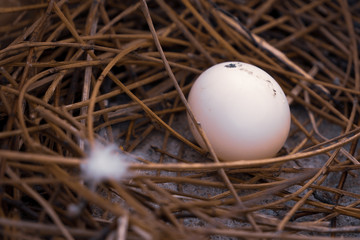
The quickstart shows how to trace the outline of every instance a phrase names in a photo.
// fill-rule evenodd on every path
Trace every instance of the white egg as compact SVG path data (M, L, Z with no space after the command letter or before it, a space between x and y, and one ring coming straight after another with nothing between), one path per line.
M188 98L188 102L195 117L200 124L209 140L216 154L221 160L230 161L245 159L257 159L271 157L275 155L280 150L287 138L290 127L290 109L285 94L277 82L267 73L261 69L253 65L241 62L225 62L213 66L202 73L197 79L192 87ZM206 147L202 139L190 118L188 117L191 130L197 142L204 148Z

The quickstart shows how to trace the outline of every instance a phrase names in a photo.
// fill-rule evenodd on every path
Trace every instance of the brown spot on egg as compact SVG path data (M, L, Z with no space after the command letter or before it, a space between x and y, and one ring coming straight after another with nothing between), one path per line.
M224 66L227 68L236 68L236 65L234 63L231 63Z

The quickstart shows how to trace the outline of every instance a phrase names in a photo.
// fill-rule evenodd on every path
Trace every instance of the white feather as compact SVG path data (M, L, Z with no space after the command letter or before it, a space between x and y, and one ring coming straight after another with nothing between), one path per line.
M128 168L128 164L126 161L127 156L118 149L118 147L113 144L106 146L99 143L94 144L94 145L85 161L81 166L81 170L84 176L87 180L91 180L95 182L99 182L103 180L110 179L119 180L125 176Z

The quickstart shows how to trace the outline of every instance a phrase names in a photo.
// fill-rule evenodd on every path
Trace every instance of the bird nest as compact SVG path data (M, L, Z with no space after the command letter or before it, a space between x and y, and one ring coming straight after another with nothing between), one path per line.
M3 24L0 28L0 144L0 236L4 239L227 239L235 238L252 239L358 239L360 230L359 147L359 114L360 74L359 61L360 5L358 1L306 1L302 0L276 1L185 0L179 1L52 0L48 1L11 1L0 9ZM274 158L222 162L195 143L186 120L186 97L196 77L213 64L232 60L246 62L262 68L275 78L282 87L290 105L292 122L289 137L281 151ZM87 165L95 158L96 166Z

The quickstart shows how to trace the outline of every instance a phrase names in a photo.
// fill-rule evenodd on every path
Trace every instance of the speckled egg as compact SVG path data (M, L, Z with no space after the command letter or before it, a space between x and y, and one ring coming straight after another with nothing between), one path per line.
M220 63L211 67L202 73L197 79L192 87L188 98L188 102L195 117L200 124L209 140L215 152L220 159L225 161L229 161L249 159L258 159L272 157L280 150L287 138L290 127L290 109L285 94L277 82L267 73L263 70L253 65L241 62L228 62ZM188 118L191 130L197 142L204 148L206 147L202 139L190 118Z

